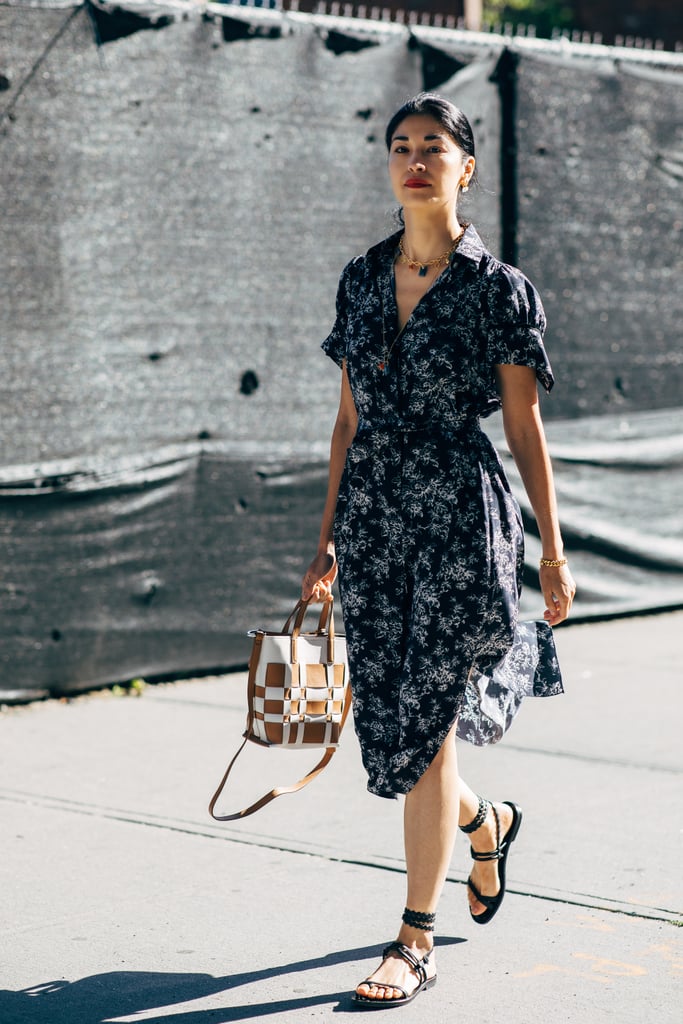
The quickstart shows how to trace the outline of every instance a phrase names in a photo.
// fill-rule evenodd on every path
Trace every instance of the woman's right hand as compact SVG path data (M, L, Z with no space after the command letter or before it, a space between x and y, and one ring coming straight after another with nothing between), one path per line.
M337 575L337 563L334 554L330 551L324 551L317 554L306 571L302 583L302 600L324 601L330 599L332 586Z

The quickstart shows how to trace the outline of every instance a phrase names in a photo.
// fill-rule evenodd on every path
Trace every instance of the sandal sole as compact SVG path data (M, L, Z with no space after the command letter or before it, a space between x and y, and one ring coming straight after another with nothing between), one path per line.
M498 862L498 869L500 885L500 892L494 897L485 897L496 901L482 913L477 915L470 912L471 919L476 923L482 925L489 923L495 915L502 904L506 891L506 862L512 842L516 839L522 822L523 814L519 806L509 801L503 801L504 805L510 807L513 813L513 820L508 831L503 838L505 848L502 856ZM468 880L468 884L479 901L483 902L482 897Z

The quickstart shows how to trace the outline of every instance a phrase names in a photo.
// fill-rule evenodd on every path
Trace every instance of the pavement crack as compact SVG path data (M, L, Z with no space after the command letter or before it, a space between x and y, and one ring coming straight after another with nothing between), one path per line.
M148 828L153 828L197 838L213 840L301 856L312 857L334 863L394 873L406 874L402 862L394 862L380 855L375 858L361 858L336 854L324 848L292 843L279 837L256 834L240 834L220 826L203 826L195 822L87 803L63 798L0 788L0 800L29 806L34 805L42 808ZM655 920L670 924L681 925L680 915L665 908L627 904L611 898L571 892L567 893L550 889L515 888L508 884L507 893L548 902L564 904L646 920ZM467 879L450 872L446 879L447 884L465 885Z

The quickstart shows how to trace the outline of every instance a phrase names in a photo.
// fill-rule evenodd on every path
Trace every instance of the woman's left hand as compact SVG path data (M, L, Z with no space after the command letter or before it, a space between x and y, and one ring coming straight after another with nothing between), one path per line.
M546 604L544 619L552 626L557 625L568 617L576 590L576 585L567 565L558 567L541 566L539 574L541 590Z
M310 565L302 581L302 599L316 602L329 600L332 595L332 586L337 575L337 565L333 547L329 547L327 551L320 551Z

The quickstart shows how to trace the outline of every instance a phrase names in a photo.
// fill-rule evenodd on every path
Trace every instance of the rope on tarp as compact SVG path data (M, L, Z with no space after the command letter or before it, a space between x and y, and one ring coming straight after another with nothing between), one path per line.
M0 111L0 129L6 120L12 120L16 106L22 95L33 79L51 52L76 18L85 5L81 2L77 5L62 3L58 9L72 9L60 26L52 36L25 75L5 109Z

